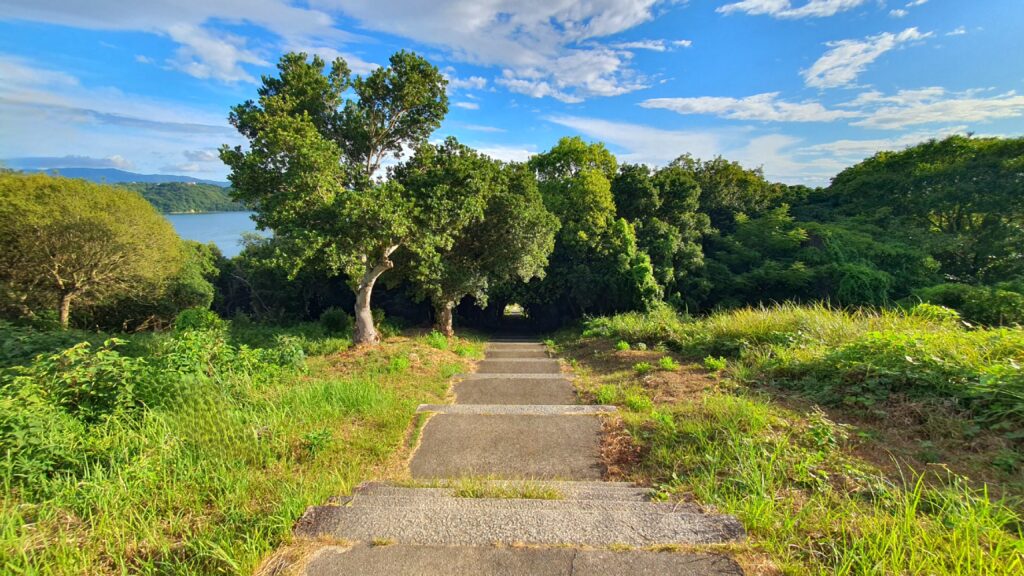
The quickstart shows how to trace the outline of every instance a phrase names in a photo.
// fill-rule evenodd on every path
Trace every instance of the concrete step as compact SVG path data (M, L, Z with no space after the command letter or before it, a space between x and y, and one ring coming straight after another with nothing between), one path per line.
M481 483L507 489L544 488L556 491L561 497L561 501L587 501L591 500L625 502L646 502L650 500L651 489L624 482L585 482L490 480L475 480ZM452 497L462 482L457 481L441 482L439 486L414 488L398 486L385 482L368 482L357 487L353 494L357 496L385 496L406 497L413 495L423 498Z
M412 477L418 479L449 479L473 476L510 479L600 480L604 474L600 458L601 419L596 416L503 414L499 415L437 414L430 418L421 434L421 442L410 463Z
M617 511L637 513L649 512L702 514L703 510L697 505L689 503L611 501L514 498L485 498L442 496L426 496L411 489L407 489L408 494L390 495L355 495L344 501L343 506L367 508L429 508L437 510L458 509L485 509L495 511L534 510L599 511Z
M418 407L417 412L422 413L456 414L497 415L585 415L608 414L616 412L618 407L611 405L552 405L530 404L523 405L501 404L423 404Z
M688 576L742 576L742 571L734 561L721 555L636 551L575 550L564 548L509 548L489 546L468 546L456 547L432 545L421 546L398 544L372 546L364 543L349 547L330 546L320 549L306 565L302 574L309 576L465 576L494 575L571 576L667 575Z
M542 373L557 374L561 372L560 363L554 359L502 359L490 360L486 358L478 364L477 371L478 374Z
M527 380L553 380L570 381L574 378L572 374L562 373L505 373L497 374L475 373L462 373L457 376L460 381L477 380L502 379Z
M308 508L295 529L298 534L310 537L328 536L353 541L390 540L398 544L443 545L531 544L536 545L602 546L623 545L640 547L679 544L709 544L736 541L744 536L743 528L734 517L688 512L665 512L653 507L643 510L576 510L553 507L549 509L506 507L477 507L471 501L461 505L428 507L368 507L324 506Z
M486 359L545 359L551 357L546 350L534 349L513 349L509 350L486 350Z
M529 375L545 377L523 377L500 375L486 375L486 378L467 378L456 383L453 387L457 404L509 404L513 405L538 404L577 404L577 398L574 388L568 380L557 375Z
M489 353L495 351L537 351L546 352L550 349L545 345L538 342L498 342L492 341L487 344L485 351Z

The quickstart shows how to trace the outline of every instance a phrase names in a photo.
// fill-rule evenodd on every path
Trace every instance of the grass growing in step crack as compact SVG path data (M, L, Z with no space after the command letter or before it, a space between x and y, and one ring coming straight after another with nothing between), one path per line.
M478 478L464 478L456 480L449 484L454 496L465 498L531 499L554 500L562 499L564 495L556 488L541 482L526 481L504 482Z
M319 504L393 464L418 404L442 401L452 374L466 369L468 363L455 353L431 348L423 338L390 337L376 349L341 350L346 339L321 334L317 325L290 329L251 325L145 336L67 349L64 343L35 360L11 359L0 377L0 574L250 574L267 554L289 538L293 523L309 505ZM477 343L453 341L454 346L479 347Z

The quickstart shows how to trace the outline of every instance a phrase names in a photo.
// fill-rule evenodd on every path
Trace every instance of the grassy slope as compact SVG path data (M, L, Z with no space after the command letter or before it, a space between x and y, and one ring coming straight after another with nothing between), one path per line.
M329 496L344 493L367 477L385 475L403 456L409 423L419 403L440 401L447 388L447 379L481 351L479 345L462 340L441 351L423 337L393 337L373 351L343 351L309 358L304 369L246 371L236 365L197 390L179 391L182 400L144 411L133 417L113 418L76 439L104 445L89 447L108 461L91 461L89 469L65 476L44 474L26 484L11 476L10 460L3 478L7 485L0 505L0 572L55 574L151 573L172 574L250 574L267 554L288 540L292 524L308 505L321 503ZM235 331L234 340L254 343L299 341L307 351L331 352L345 346L345 339L330 339L314 326L289 331L249 326ZM145 350L158 348L164 336L149 336L129 345Z
M979 481L969 481L947 469L983 470L1006 492L1019 493L1020 473L1012 467L1000 468L999 455L1020 448L1010 438L1016 430L977 431L979 422L992 416L992 404L980 402L950 407L947 387L930 392L918 371L901 372L898 378L863 379L863 366L841 352L858 349L862 362L881 362L863 342L904 342L899 336L922 330L916 346L943 347L967 364L1007 364L1024 351L1016 346L1000 348L1000 338L1018 339L1020 334L987 333L988 339L958 329L945 322L897 315L848 314L817 308L784 307L719 314L693 323L663 312L648 316L633 314L590 322L585 334L564 334L558 343L576 367L580 389L596 402L620 404L626 429L639 450L619 450L617 465L625 477L658 485L664 496L693 498L739 516L750 531L750 542L734 549L751 573L826 574L1018 574L1024 569L1019 502L990 500ZM921 441L951 449L940 464L925 467L912 456ZM889 413L897 405L905 412L908 404L917 405L924 417L906 424L903 412ZM706 371L699 359L712 352L726 357L707 362L719 372ZM667 355L683 364L663 371L658 363ZM831 380L820 371L801 371L808 363L834 374ZM964 459L953 447L974 443ZM916 474L907 464L921 465L926 474ZM844 364L826 362L838 354ZM827 411L817 408L815 401L826 402ZM636 351L639 341L652 349ZM970 388L969 377L956 384ZM900 435L911 439L885 443ZM851 390L850 384L871 382Z

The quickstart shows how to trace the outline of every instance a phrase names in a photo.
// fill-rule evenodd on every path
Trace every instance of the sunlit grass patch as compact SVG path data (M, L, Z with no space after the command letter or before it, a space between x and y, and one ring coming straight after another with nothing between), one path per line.
M0 460L0 477L6 486L0 513L0 571L61 574L148 573L190 574L251 573L263 557L289 537L294 521L307 507L346 492L373 473L396 466L396 451L408 450L405 444L417 404L442 401L451 375L467 369L468 363L455 353L432 348L421 338L395 338L370 351L344 351L332 344L324 344L325 355L317 355L315 342L331 342L318 324L282 329L248 324L236 330L143 336L124 345L78 351L75 361L34 362L15 386L10 379L20 373L5 372L0 390L0 434L7 456ZM36 391L41 381L58 390L71 378L97 393L89 403L75 402L92 412L74 415ZM10 430L39 431L23 437L12 453ZM481 344L457 339L452 344L473 350Z
M664 499L692 499L741 518L751 537L730 553L771 559L764 572L794 574L1015 574L1024 571L1023 502L1008 495L1024 493L1018 474L1024 398L1017 393L1024 342L1022 329L976 329L929 311L848 311L786 305L724 312L700 319L671 318L663 309L652 315L628 314L589 321L583 337L565 334L561 345L578 362L576 384L592 402L617 404L627 433L641 457L625 469L621 477L654 483ZM663 372L636 371L622 353L607 353L620 340L659 342L716 375L705 374L706 385L692 387L690 395L666 395L651 381ZM908 465L903 441L932 461L947 462L952 469L966 464L986 478L1003 478L1003 484L988 485L939 465ZM875 446L900 454L875 461L863 450ZM892 424L907 416L924 420L897 431ZM929 438L934 441L904 441L900 435ZM858 426L840 423L844 416L853 416ZM907 405L908 414L888 413Z

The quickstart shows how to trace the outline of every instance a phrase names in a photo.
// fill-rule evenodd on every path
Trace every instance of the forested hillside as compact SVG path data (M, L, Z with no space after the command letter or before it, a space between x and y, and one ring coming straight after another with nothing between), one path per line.
M130 183L121 185L138 192L161 212L168 213L208 212L245 210L244 205L232 199L228 188L210 184L196 183L170 182L168 183Z

